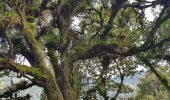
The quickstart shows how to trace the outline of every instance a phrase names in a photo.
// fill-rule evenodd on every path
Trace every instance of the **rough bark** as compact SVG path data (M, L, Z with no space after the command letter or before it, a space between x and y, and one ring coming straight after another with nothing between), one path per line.
M23 9L24 9L23 7L21 11L21 9L17 10L16 11L18 15L20 18L20 28L25 39L29 47L32 52L32 54L33 54L36 61L37 67L40 70L48 76L48 79L44 80L39 80L40 84L41 85L43 86L46 92L47 96L49 100L63 100L63 97L61 93L57 83L56 82L54 70L51 65L49 68L46 63L48 63L45 60L45 55L42 51L41 46L35 38L35 34L36 34L34 30L29 25L27 21L26 20L25 13Z
M55 54L54 50L50 50L49 48L48 52L49 58L50 56L50 60L52 63L54 68L57 81L60 89L63 96L64 100L76 100L76 95L73 89L70 84L70 80L69 80L71 73L73 65L68 63L70 62L65 60L62 64L62 65L59 66L57 61L59 60Z
M25 34L23 34L26 40L29 45L30 48L34 55L34 58L36 58L37 63L39 66L41 71L42 71L47 74L50 78L49 80L46 80L44 84L45 84L44 88L45 88L46 93L49 100L63 100L63 97L57 84L55 80L55 76L54 71L51 66L49 67L47 67L47 65L45 61L45 56L41 51L40 44L39 46L38 42L34 39L35 38L29 35L33 33L30 33L28 29L30 28L23 26L24 27L23 32Z
M47 75L50 77L48 79L44 80L41 81L41 85L44 87L46 95L47 95L48 100L64 100L64 99L61 92L60 91L60 90L56 81L55 78L52 77L52 75Z
M69 78L66 74L61 68L57 68L58 78L57 76L58 80L58 82L62 95L63 93L64 100L76 100L76 97L75 92L72 88L70 84L70 82Z

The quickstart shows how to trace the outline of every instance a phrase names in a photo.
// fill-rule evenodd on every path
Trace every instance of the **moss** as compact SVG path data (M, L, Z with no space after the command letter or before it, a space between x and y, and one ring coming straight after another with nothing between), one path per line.
M28 29L26 30L30 32L28 33L31 33L35 35L36 29L35 24L34 23L26 22L25 25L25 27Z
M69 59L70 57L72 62L76 61L78 56L83 55L87 52L88 48L89 47L83 46L85 47L81 46L77 46L75 47L70 51L68 55L69 57Z
M27 21L31 23L34 23L35 21L35 17L31 16L26 16Z
M76 98L78 99L80 95L81 89L80 84L81 86L81 81L80 81L78 72L76 71L78 71L77 68L78 66L75 62L73 69L73 71L70 78L70 82L72 87L76 93Z
M18 21L17 14L15 12L9 11L7 11L3 13L0 15L0 24L2 24L2 26L7 25L10 26L11 26L15 25ZM7 26L5 26L5 27L6 27Z
M33 23L26 22L24 26L24 28L23 32L26 36L25 37L28 43L33 43L35 44L30 44L37 48L41 51L40 49L40 45L39 44L35 39L36 35L36 31L35 24Z
M48 78L47 75L46 75L37 69L29 67L27 67L24 65L15 65L17 70L20 72L25 73L27 72L32 74L38 77L44 78Z
M46 95L44 90L42 90L40 100L47 100Z
M1 65L7 67L2 69L8 69L14 71L16 71L20 73L27 74L31 75L37 78L46 78L44 79L48 78L46 75L37 69L32 67L24 66L26 65L21 65L14 63L10 62L7 60L0 57L0 63Z
M5 16L13 20L14 21L18 20L17 19L17 14L15 12L9 11L11 12L4 12L4 16Z
M36 31L35 24L34 23L26 22L25 22L23 26L24 26L23 30L23 34L26 40L26 41L28 44L30 48L30 50L34 50L32 51L36 57L38 62L36 62L40 65L36 65L42 68L46 67L46 65L44 59L43 60L44 56L43 53L41 51L41 47L40 43L37 43L39 42L35 39L36 35Z
M61 36L59 37L61 37L60 40L60 44L61 48L64 48L67 41L69 37L67 31L65 32L61 32Z
M37 10L39 7L41 3L41 0L34 0L33 3L33 5L31 7L32 10Z

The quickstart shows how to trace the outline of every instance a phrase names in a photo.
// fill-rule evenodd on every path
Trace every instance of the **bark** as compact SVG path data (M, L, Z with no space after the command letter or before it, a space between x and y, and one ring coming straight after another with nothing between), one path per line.
M36 58L37 64L38 64L41 71L42 71L48 75L50 79L45 81L45 86L43 86L45 89L47 96L49 100L63 100L63 97L57 84L55 80L55 76L53 68L50 66L51 67L47 67L47 65L45 61L45 56L41 51L40 44L38 44L38 42L33 38L35 37L32 37L29 35L33 33L29 33L29 29L28 31L29 28L24 26L23 33L25 34L23 34L26 40L29 45L30 48L33 53L35 60Z
M42 71L42 72L48 76L48 79L42 80L37 80L39 81L41 86L43 86L46 92L47 96L49 100L63 100L63 97L57 83L56 82L54 70L52 66L48 67L46 63L48 63L45 60L45 55L42 51L41 45L38 42L35 38L35 34L36 34L34 29L32 29L32 28L26 20L26 18L24 8L22 8L18 10L16 8L16 11L20 19L20 25L19 29L20 28L25 39L29 47L32 52L32 53L34 56L37 66L38 69ZM22 1L21 3L23 3Z
M61 93L57 83L56 82L55 78L52 77L52 74L50 79L49 77L47 80L43 80L41 81L41 85L44 87L46 95L47 95L48 100L64 100L64 99ZM50 75L49 76L50 78Z
M64 61L62 64L62 65L59 66L57 60L58 62L58 58L59 57L55 56L55 54L54 50L48 49L48 54L50 58L50 60L52 63L54 68L57 81L60 89L63 96L64 100L76 100L76 96L75 92L72 87L71 87L69 78L70 78L69 76L71 75L71 71L72 71L73 64L69 64L69 61L66 61L66 58Z
M63 96L64 100L76 100L76 96L75 92L71 86L70 81L70 77L73 65L72 64L68 64L70 63L66 60L64 60L64 62L60 65L62 66L59 66L55 67L55 73L57 81L59 85L59 87ZM52 64L56 64L54 61Z
M58 83L62 94L64 98L64 100L76 100L76 96L75 92L72 87L71 87L69 78L65 72L63 70L63 68L62 70L59 66L57 69Z
M54 19L55 17L54 24L55 22L58 26L59 31L60 29L60 34L62 34L60 38L61 43L65 44L64 45L64 47L60 47L61 51L60 50L61 56L61 60L60 58L61 64L58 63L59 59L57 56L53 56L55 55L55 50L52 49L55 49L51 47L49 48L48 49L48 55L50 58L50 60L54 68L56 78L61 92L63 96L64 100L76 100L76 96L75 92L71 86L70 81L70 76L72 72L73 66L73 65L70 61L69 57L67 57L68 52L70 45L71 40L72 42L72 37L70 32L68 31L70 27L71 14L74 13L71 11L75 9L74 8L77 4L78 3L83 0L74 0L74 2L71 0L69 5L72 5L70 6L67 5L62 7L60 12L56 11L53 14ZM62 36L65 35L67 37L66 42L62 42L65 41ZM68 12L69 10L69 13L66 13L66 11ZM71 6L74 4L75 6ZM57 15L57 19L56 17Z

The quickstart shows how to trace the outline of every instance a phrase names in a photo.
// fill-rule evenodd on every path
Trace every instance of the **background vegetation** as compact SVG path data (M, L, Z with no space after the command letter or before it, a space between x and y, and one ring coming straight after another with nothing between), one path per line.
M47 0L0 0L0 74L1 78L7 77L11 80L6 82L10 84L0 93L0 97L12 100L29 100L32 96L29 92L25 95L19 95L19 90L25 90L34 86L42 88L41 100L49 99L50 100L76 100L80 99L87 100L95 100L101 98L105 100L114 100L121 98L121 94L127 94L131 95L135 94L136 96L130 96L129 99L144 100L169 100L170 82L169 70L170 54L170 1L168 0L128 0ZM124 80L128 77L135 76L140 73L141 73L143 77L137 86L139 89L135 89L128 85ZM156 18L152 21L147 21L145 14L145 10L148 8L152 8ZM143 69L147 69L144 74ZM110 91L114 94L109 95ZM161 9L157 11L156 7Z

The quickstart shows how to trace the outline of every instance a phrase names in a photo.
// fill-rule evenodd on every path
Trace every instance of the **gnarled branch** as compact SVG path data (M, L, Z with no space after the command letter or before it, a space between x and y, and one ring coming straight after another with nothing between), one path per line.
M0 72L2 70L6 70L6 69L16 72L23 74L27 74L34 77L34 78L39 79L44 79L48 77L42 72L35 68L24 65L19 65L21 64L14 63L6 59L0 57Z

